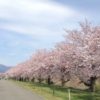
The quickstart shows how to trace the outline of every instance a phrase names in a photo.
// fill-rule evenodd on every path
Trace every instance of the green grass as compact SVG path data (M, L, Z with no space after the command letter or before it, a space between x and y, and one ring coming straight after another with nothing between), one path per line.
M16 83L24 87L25 88L26 88L44 97L45 99L46 100L68 100L68 88L63 88L59 86L48 86L47 84L43 84L28 82L22 82L16 81ZM82 90L84 91L76 89L71 89L70 87L71 93L71 100L100 100L100 92L98 91L94 93L93 93L86 91ZM98 87L100 88L100 84Z

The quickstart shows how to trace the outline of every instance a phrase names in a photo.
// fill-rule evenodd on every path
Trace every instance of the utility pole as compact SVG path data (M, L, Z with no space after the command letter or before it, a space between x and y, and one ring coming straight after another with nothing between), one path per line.
M68 97L69 99L67 100L71 100L71 96L70 89L68 89Z

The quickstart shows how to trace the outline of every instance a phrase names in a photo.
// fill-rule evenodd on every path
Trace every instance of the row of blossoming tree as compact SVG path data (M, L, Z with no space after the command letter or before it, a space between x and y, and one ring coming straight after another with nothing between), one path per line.
M37 80L40 83L44 81L48 83L49 85L53 83L55 79L59 80L60 83L61 81L61 85L64 86L66 82L70 81L75 75L80 81L80 83L84 83L87 87L88 86L91 91L94 91L94 87L96 80L96 79L100 77L100 26L95 26L91 25L87 20L85 23L80 23L80 28L75 30L66 30L67 34L67 35L64 36L65 40L57 44L56 45L52 50L47 50L45 49L39 50L33 54L31 58L28 60L20 64L6 72L6 77L7 77L18 80L25 81L33 81Z

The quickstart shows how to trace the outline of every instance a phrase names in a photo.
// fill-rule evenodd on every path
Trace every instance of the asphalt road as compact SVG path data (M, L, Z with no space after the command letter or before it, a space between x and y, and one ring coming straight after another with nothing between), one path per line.
M32 93L32 92L25 89L21 87L16 85L15 83L5 80L0 80L0 100L44 100L42 97L34 93Z

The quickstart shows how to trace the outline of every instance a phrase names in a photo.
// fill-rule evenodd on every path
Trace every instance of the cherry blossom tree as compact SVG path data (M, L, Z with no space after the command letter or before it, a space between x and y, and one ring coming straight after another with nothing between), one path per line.
M62 42L56 44L55 48L51 50L41 49L34 53L30 59L20 64L9 70L6 74L7 77L10 77L15 79L20 80L34 81L35 79L39 81L40 83L44 80L46 80L48 84L51 84L53 80L53 79L57 79L61 82L62 86L64 86L66 82L70 81L73 76L73 75L78 77L80 79L80 83L84 83L87 87L88 86L91 91L94 91L95 82L98 77L100 77L100 27L98 26L94 26L86 20L85 23L80 23L80 28L75 30L67 30L67 35L63 36L65 37L65 40Z
M80 23L80 30L76 30L66 31L70 34L65 37L70 40L69 41L69 42L76 46L76 50L75 55L77 57L76 60L73 61L78 63L75 63L74 68L75 69L74 72L85 85L89 86L90 90L93 91L94 91L94 87L96 79L99 77L100 77L100 27L98 26L93 26L87 21L84 23Z

